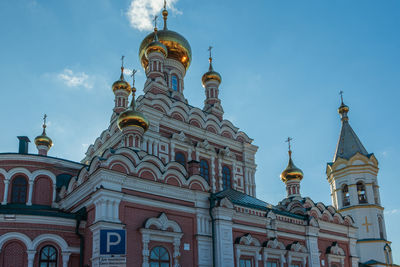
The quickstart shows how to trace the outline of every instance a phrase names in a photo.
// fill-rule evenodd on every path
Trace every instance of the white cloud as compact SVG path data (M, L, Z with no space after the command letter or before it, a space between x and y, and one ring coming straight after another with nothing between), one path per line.
M400 209L395 209L391 210L387 210L386 209L385 214L390 215L396 214L400 212Z
M89 89L93 88L93 84L90 82L90 78L89 75L83 72L77 72L75 73L70 69L67 68L63 70L63 72L58 74L57 77L60 80L64 83L69 87L78 87L82 86L87 89Z
M128 18L132 27L141 31L145 30L149 30L153 29L153 19L155 15L160 15L160 12L163 8L164 0L132 0L127 13ZM174 6L178 0L167 0L167 7L168 11L171 11L178 14L181 14L181 12L177 10Z

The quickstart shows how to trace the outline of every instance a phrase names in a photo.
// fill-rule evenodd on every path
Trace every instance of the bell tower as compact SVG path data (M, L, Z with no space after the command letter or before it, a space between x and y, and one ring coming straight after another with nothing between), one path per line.
M341 96L341 104L338 110L341 118L341 130L333 161L327 164L326 174L330 187L333 206L344 215L350 215L358 228L357 233L357 253L360 257L360 263L366 263L373 261L378 262L377 265L382 266L386 264L392 264L392 258L390 246L391 242L387 241L383 210L379 194L379 189L377 177L379 169L377 160L373 153L368 153L358 137L350 125L348 115L349 107L343 103L343 92L340 92Z

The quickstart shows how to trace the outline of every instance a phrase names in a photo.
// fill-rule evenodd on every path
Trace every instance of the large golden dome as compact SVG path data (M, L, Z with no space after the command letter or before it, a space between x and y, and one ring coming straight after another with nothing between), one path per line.
M143 128L144 132L148 129L149 125L149 121L148 120L142 112L136 111L135 106L135 100L133 99L131 104L130 107L120 114L117 121L119 129L122 130L127 127L131 126Z
M295 166L295 165L292 160L291 155L291 150L289 153L289 160L288 164L286 168L281 174L280 176L282 181L286 183L287 181L292 180L302 180L302 179L304 175L302 171L302 170Z
M191 62L192 55L191 54L191 48L189 43L183 36L176 32L165 29L157 31L158 40L167 48L167 58L175 59L181 62L187 70ZM144 38L140 46L139 51L139 57L141 61L142 67L146 68L148 64L145 53L147 48L149 44L153 42L154 38L154 31Z

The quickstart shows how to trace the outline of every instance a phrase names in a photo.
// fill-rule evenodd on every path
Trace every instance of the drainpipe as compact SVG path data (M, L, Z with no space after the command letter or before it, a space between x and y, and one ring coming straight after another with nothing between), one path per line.
M79 263L79 267L83 267L84 259L84 250L85 240L84 235L82 235L79 231L80 224L82 220L86 220L87 215L86 212L86 208L81 208L76 214L76 223L75 234L79 237L80 241L80 248Z
M215 235L215 222L214 218L212 214L212 210L215 206L216 198L211 192L211 195L209 199L210 205L209 212L210 218L211 216L212 230L212 240L213 258L213 266L215 267L216 265L216 258Z

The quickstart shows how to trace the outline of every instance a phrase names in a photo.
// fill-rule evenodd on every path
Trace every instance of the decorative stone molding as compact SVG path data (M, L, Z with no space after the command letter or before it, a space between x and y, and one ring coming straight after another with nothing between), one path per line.
M261 249L260 243L257 239L252 237L251 234L246 234L239 239L235 245L236 259L237 266L239 266L240 258L242 255L253 257L255 265L253 266L258 267L259 253Z
M344 266L345 253L343 249L338 246L337 242L333 242L332 245L327 248L326 253L328 264L330 267L332 263L337 263L341 265L339 266Z
M143 248L142 252L143 260L142 267L149 267L149 257L150 253L148 245L150 241L156 241L161 242L172 243L174 248L173 255L173 267L180 267L179 261L180 255L180 249L181 239L183 235L182 231L179 225L174 221L168 219L165 213L163 213L157 218L151 218L146 221L145 227L140 229L142 236ZM158 229L150 229L150 227L154 227ZM167 230L172 230L172 232Z

